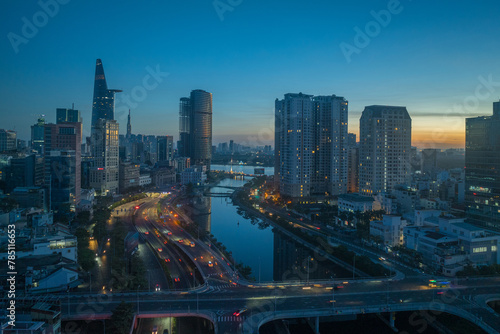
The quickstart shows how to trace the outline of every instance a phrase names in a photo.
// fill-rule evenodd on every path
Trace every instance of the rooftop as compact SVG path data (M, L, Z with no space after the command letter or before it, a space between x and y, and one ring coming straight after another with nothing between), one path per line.
M467 223L461 222L452 224L463 229L473 232L480 232L485 230L483 229L478 227Z
M347 201L356 202L374 202L374 199L371 197L365 196L355 193L351 194L343 194L338 196L339 199L342 199Z

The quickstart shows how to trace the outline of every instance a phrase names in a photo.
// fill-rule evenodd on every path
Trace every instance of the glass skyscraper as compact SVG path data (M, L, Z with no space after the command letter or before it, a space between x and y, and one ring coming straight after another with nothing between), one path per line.
M91 125L93 129L96 126L99 119L114 120L114 103L115 93L123 91L119 90L113 89L108 89L103 67L101 59L97 59L96 64L94 90L92 112L92 121Z
M470 118L466 119L466 167L465 180L466 184L465 197L467 208L467 216L476 224L491 228L500 229L500 133L500 102L493 102L493 116Z

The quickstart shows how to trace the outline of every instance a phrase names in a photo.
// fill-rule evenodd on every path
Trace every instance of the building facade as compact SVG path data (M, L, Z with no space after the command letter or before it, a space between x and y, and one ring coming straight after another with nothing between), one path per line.
M465 173L465 200L467 208L467 215L475 224L491 228L500 229L500 119L500 101L493 104L493 116L470 118L466 119L466 145L465 162L466 166Z
M92 145L93 167L90 172L90 187L94 188L102 194L117 194L119 191L119 141L118 139L119 125L115 120L99 119L94 129L92 136Z
M193 90L189 98L181 98L180 105L180 128L179 155L182 156L190 157L193 164L204 165L210 170L212 151L212 94L203 90Z
M44 174L45 184L50 194L50 207L55 211L62 205L68 204L72 208L76 208L80 201L81 185L81 155L82 123L67 123L57 124L46 124L44 130Z
M359 192L364 195L370 196L382 192L390 192L397 184L406 184L410 181L411 173L410 155L411 147L411 133L412 123L406 107L382 106L366 106L361 116L360 123L359 184Z

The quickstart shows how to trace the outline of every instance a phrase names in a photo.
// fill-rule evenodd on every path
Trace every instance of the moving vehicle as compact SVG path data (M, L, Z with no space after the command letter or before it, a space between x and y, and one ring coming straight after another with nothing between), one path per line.
M434 279L430 279L432 280L429 280L429 287L432 288L449 288L450 286L450 282L448 281L438 281Z
M194 242L190 242L190 246L193 247L195 247L195 243Z
M213 263L210 261L209 260L208 265L209 267L213 267Z
M243 313L247 311L247 309L245 308L240 310L239 310L233 313L233 315L238 317Z

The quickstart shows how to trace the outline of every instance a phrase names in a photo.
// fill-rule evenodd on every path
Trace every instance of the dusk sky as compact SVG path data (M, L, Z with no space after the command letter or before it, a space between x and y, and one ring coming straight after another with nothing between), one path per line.
M0 90L0 128L17 130L18 138L29 140L30 126L44 113L48 122L55 122L55 108L74 106L82 112L85 134L89 133L96 57L102 59L109 88L124 90L118 96L116 118L120 124L120 132L125 134L127 104L122 98L131 95L132 133L171 135L178 141L178 100L195 88L213 92L213 143L230 140L253 145L271 144L273 139L274 100L289 92L341 96L349 100L349 130L358 133L360 115L365 105L380 104L406 106L413 120L413 145L421 147L464 147L465 117L492 114L492 103L500 98L500 3L496 1L449 1L403 0L398 4L394 0L323 1L189 0L101 1L61 0L54 17L44 14L38 1L5 1L0 4L1 19L0 68L2 75ZM149 91L144 88L144 77L157 69L170 74L161 76L157 86L152 78L148 82ZM391 15L383 24L376 23L373 13L382 11ZM22 27L35 21L36 32ZM368 40L356 37L358 31L367 32ZM346 57L346 47L357 50ZM136 95L145 91L147 96Z

